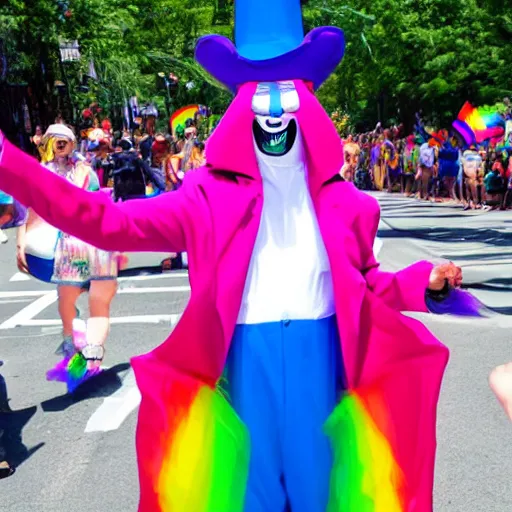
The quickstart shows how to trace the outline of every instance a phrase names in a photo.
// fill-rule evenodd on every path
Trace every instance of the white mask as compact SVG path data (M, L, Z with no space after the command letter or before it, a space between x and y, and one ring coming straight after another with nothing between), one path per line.
M294 114L299 108L299 98L293 82L258 83L257 89L252 101L252 109L255 114L255 120L253 124L253 132L257 149L264 155L274 157L282 157L291 151L297 139L298 127L296 118Z

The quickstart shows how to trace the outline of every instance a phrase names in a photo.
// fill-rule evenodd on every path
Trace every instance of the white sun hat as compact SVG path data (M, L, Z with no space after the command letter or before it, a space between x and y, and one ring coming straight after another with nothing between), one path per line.
M64 138L76 143L76 137L72 130L67 126L63 124L51 124L48 128L42 140L47 140L49 137Z

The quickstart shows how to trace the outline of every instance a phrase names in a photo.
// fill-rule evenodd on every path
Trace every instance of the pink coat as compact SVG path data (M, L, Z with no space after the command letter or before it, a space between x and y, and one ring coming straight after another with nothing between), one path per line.
M49 223L102 249L124 251L189 252L191 298L182 318L168 339L151 353L134 359L135 367L155 359L165 363L169 369L197 377L213 385L223 371L242 298L245 281L262 211L263 190L253 151L242 162L229 162L213 144L207 148L210 166L189 173L181 190L149 199L115 204L105 195L86 192L44 169L33 159L6 142L0 158L0 188L34 210ZM425 296L432 265L423 261L396 273L381 272L372 251L379 220L379 206L375 199L359 191L350 183L330 179L342 168L336 160L331 167L310 175L310 189L332 270L338 322L345 368L350 389L376 388L392 414L392 425L379 425L396 447L396 457L405 475L409 499L407 511L431 512L435 452L436 410L442 377L448 360L448 352L420 322L402 315L403 311L426 312ZM147 486L141 474L141 493L145 502L150 502L155 491ZM325 143L325 132L315 138L306 134L307 147ZM223 130L229 130L230 116L225 117ZM148 505L144 510L159 510ZM150 469L140 466L141 473Z

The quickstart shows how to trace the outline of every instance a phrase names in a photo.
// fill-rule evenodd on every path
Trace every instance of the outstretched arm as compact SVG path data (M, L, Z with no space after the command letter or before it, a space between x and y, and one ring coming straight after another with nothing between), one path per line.
M370 197L366 205L364 221L360 220L360 235L363 247L362 259L363 263L362 273L366 280L369 288L380 297L391 307L399 311L422 312L428 312L425 298L425 294L429 286L430 278L434 265L426 261L421 261L395 273L382 271L374 255L373 244L377 233L380 216L380 209L377 201Z
M149 199L135 200L122 203L115 203L105 194L85 191L41 166L38 161L13 146L0 134L0 188L17 199L26 207L30 207L48 223L101 249L112 251L180 252L186 250L185 234L179 221L187 216L187 212L194 210L186 190Z

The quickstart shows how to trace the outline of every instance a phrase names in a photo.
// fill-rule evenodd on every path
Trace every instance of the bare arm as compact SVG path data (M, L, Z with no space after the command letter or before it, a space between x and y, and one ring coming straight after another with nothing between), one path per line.
M131 252L135 251L180 252L186 249L185 235L179 220L187 217L187 213L194 210L191 197L185 188L179 192L163 195L150 199L135 200L122 203L115 203L105 194L85 191L41 166L37 160L27 155L4 139L0 137L0 188L17 199L27 207L33 208L36 213L50 224L101 249Z

